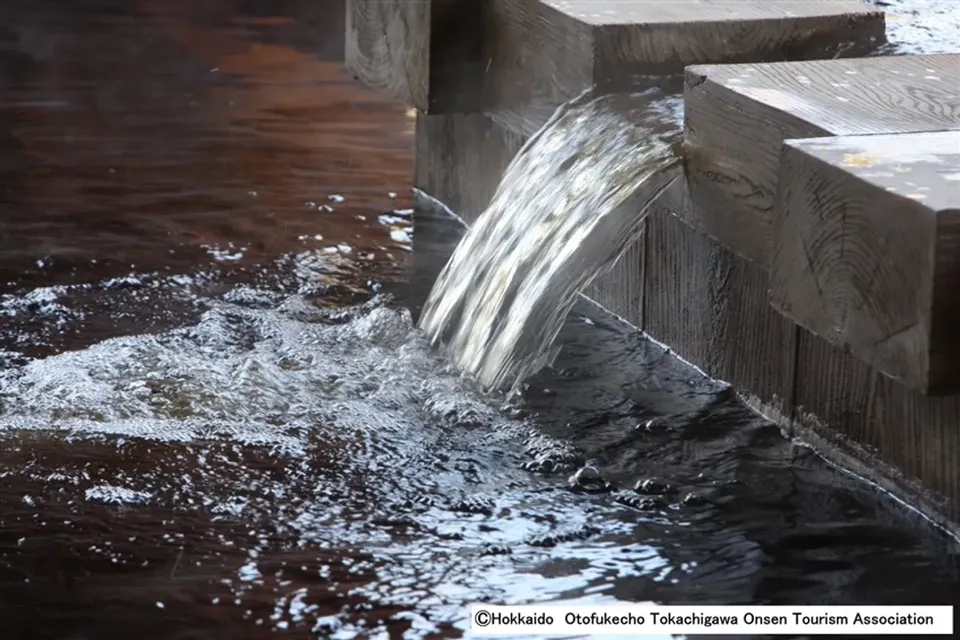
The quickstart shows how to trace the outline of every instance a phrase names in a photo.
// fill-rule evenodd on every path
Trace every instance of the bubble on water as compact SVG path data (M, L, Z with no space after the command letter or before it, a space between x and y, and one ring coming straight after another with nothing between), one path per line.
M217 245L199 245L206 249L208 254L216 260L223 262L230 262L243 260L245 248L236 249L231 242L227 248L222 248Z
M378 222L383 225L389 226L406 223L408 221L401 217L393 215L383 214L378 216Z
M595 533L617 535L618 526L575 495L528 491L539 480L519 467L524 457L551 456L560 464L582 457L572 446L538 434L523 419L507 417L491 399L479 395L429 347L407 310L395 308L386 295L340 309L317 307L308 298L239 286L211 300L196 324L162 333L114 338L84 349L16 364L0 372L0 429L42 431L74 441L86 439L121 448L183 443L190 449L154 468L128 473L121 468L62 469L57 481L80 490L87 499L132 509L147 501L251 523L246 559L229 580L231 599L242 604L252 589L278 588L272 626L308 624L347 633L351 617L320 618L310 593L263 569L268 541L280 539L295 548L372 550L370 559L343 564L357 582L352 592L382 606L396 605L445 629L463 619L465 603L489 596L509 601L558 596L602 579L611 560L645 574L656 554L617 551ZM316 282L353 269L342 257L308 253L289 263L301 283ZM577 576L517 580L513 563L565 562L565 557L582 565ZM282 477L245 460L251 454L284 461ZM236 548L237 542L224 539L224 548ZM164 542L181 544L173 534Z
M70 292L69 287L60 286L37 288L23 294L6 294L0 295L0 316L12 317L41 316L48 321L60 326L83 319L83 314L66 306L59 300Z
M90 488L85 491L85 496L88 501L96 501L111 504L141 504L147 502L152 498L151 494L141 491L136 491L128 488L108 485L102 485Z
M393 228L390 232L390 236L393 241L400 243L407 244L412 242L412 237L409 231L403 229L397 228Z

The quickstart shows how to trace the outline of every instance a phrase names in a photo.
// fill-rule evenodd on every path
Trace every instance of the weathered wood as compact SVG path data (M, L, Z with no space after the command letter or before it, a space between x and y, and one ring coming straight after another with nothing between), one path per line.
M681 73L686 64L817 58L861 54L885 42L884 15L854 0L830 0L812 3L744 0L601 1L587 0L488 0L484 18L484 109L527 132L538 127L555 107L595 84L603 90L623 89L652 76Z
M472 112L480 109L482 30L482 0L347 0L345 62L348 69L362 82L408 105L426 113Z
M692 200L704 206L689 208L687 221L715 238L736 253L768 266L773 246L772 220L781 146L786 139L844 135L879 134L932 131L960 128L960 54L946 54L745 65L697 66L687 69L685 90L687 167Z
M955 393L960 391L960 304L957 294L960 276L960 131L949 132L824 138L788 142L783 148L777 202L774 213L774 248L771 266L771 302L779 311L821 337L898 380L925 393Z
M486 208L493 196L508 165L523 145L524 138L517 134L500 126L488 117L480 113L466 114L428 115L417 113L415 187L434 197L467 221L472 222Z
M766 405L788 411L793 384L796 325L771 309L767 297L767 275L764 269L732 253L707 236L689 227L675 213L661 206L648 217L644 306L645 331L658 340L672 347L680 356L704 370L710 376L727 381L739 390L760 397Z
M957 533L960 520L960 470L956 467L960 456L960 396L926 397L877 372L855 358L805 330L799 329L794 424L797 435L815 445L824 455L874 481Z
M609 271L599 276L584 290L583 294L606 309L637 328L643 328L644 254L646 238L645 229L638 241L632 244Z

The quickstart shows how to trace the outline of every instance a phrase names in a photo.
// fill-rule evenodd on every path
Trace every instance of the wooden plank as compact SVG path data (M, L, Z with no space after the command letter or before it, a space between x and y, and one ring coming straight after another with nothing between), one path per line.
M905 384L926 393L957 393L960 389L960 303L956 302L960 271L960 131L931 133L838 137L787 142L782 153L778 197L774 213L774 247L771 265L771 303L783 314L830 342Z
M773 210L782 141L797 138L934 131L960 128L960 55L954 54L923 56L906 56L747 65L697 66L687 69L685 86L687 167L692 200L704 206L687 209L689 223L709 234L733 251L763 265L769 265L773 244Z
M507 122L516 122L528 132L538 127L555 107L595 84L605 91L624 89L655 75L678 74L689 64L816 58L862 54L885 42L884 15L855 0L829 0L813 3L743 0L626 0L622 1L568 0L489 0L484 9L484 108Z
M397 100L426 113L476 112L480 108L482 32L482 0L347 0L345 59L346 66L359 80Z
M644 306L644 330L658 340L672 347L680 356L704 370L708 375L731 383L737 390L756 397L766 406L788 412L793 383L796 325L771 309L767 297L767 275L764 269L732 253L707 236L689 227L677 215L661 206L648 217Z
M668 212L656 211L649 216L647 222L646 273L644 299L644 330L658 340L671 347L678 355L704 369L708 368L708 356L713 319L712 310L708 302L710 285L709 265L718 260L715 243L710 243L706 236L694 232Z
M926 397L873 370L869 366L802 328L799 333L795 394L797 435L815 445L821 453L884 487L949 528L953 522L953 533L960 533L960 473L957 468L960 452L960 396Z
M475 220L490 202L508 165L522 146L525 138L500 126L482 113L433 115L417 114L415 187L434 197L468 222Z

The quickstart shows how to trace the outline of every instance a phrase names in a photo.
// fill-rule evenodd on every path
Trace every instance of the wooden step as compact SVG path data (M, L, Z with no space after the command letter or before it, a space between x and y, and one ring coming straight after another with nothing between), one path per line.
M839 137L790 141L784 146L774 218L774 247L770 269L770 299L775 308L812 332L890 376L921 392L935 394L960 392L960 244L960 131Z
M686 65L701 63L741 62L804 59L862 54L885 42L884 15L855 0L830 0L806 3L782 1L722 0L490 0L486 6L484 45L484 109L493 113L506 112L502 119L517 122L525 132L538 128L555 107L595 84L605 91L622 90L637 82L644 84L650 76L681 74Z
M483 0L347 0L346 23L345 64L357 79L395 99L426 113L471 112L479 109L482 80L481 51Z
M632 76L679 74L687 64L816 58L862 54L885 42L884 15L855 0L823 0L809 4L788 1L720 0L347 0L346 65L359 80L427 114L530 109L527 129L536 129L556 107L593 84L623 86Z
M688 223L702 230L739 255L768 266L773 248L773 208L783 140L837 135L888 134L960 129L960 54L947 54L741 65L697 66L687 69L684 89L688 183L694 206L686 209Z

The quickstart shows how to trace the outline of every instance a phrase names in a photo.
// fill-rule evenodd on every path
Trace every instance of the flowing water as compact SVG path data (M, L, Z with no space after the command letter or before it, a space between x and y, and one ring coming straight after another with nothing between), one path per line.
M556 358L552 345L578 294L597 276L610 267L638 237L648 208L680 175L680 157L673 151L681 140L681 129L663 121L663 97L652 91L635 95L582 96L563 106L528 142L512 161L492 202L464 237L437 280L423 310L420 326L434 343L442 343L456 366L488 390L518 384Z
M469 602L866 603L960 603L960 557L954 544L889 496L827 464L737 402L729 388L702 376L589 303L578 301L562 323L554 365L527 379L508 403L477 392L416 327L418 309L464 230L438 210L410 210L412 123L404 109L362 89L339 69L343 4L303 1L0 0L0 275L0 626L4 637L54 640L298 638L444 638L461 636Z

